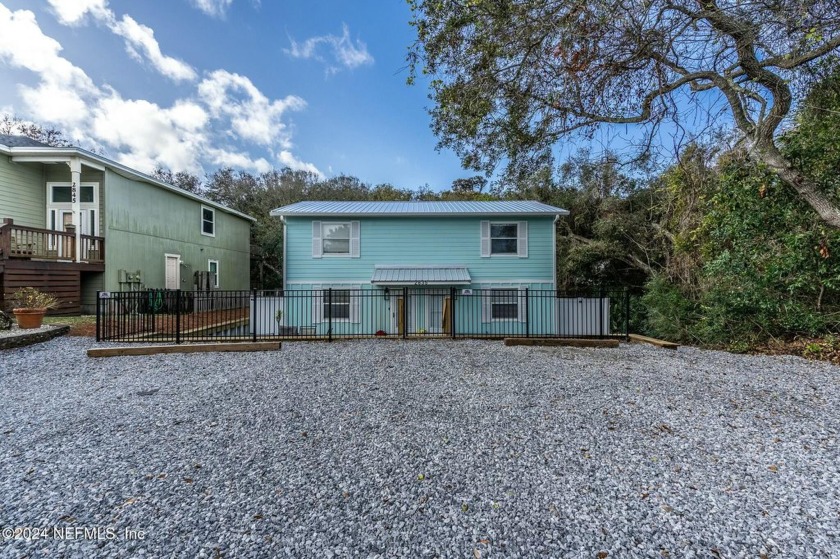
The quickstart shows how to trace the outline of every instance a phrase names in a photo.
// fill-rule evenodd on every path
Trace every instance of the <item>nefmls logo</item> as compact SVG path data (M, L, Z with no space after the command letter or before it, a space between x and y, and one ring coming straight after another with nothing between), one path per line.
M91 527L71 526L59 527L53 527L53 539L62 540L112 540L117 537L117 533L114 527Z

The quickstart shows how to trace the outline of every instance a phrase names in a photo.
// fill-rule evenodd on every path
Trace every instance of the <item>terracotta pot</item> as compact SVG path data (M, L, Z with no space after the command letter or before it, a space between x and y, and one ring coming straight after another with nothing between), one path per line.
M31 329L40 328L42 324L43 318L46 313L47 309L14 308L13 312L17 320L18 326L21 329Z

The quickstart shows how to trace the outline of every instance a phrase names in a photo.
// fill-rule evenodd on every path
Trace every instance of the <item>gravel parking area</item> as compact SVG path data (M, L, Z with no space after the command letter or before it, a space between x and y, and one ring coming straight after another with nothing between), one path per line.
M483 341L371 341L285 344L282 351L269 353L167 355L90 360L83 354L90 340L68 337L0 354L0 526L48 528L46 538L0 540L0 556L121 557L481 557L840 558L840 368L791 357L743 356L684 348L676 352L632 344L616 349L530 348ZM52 527L67 530L62 540Z

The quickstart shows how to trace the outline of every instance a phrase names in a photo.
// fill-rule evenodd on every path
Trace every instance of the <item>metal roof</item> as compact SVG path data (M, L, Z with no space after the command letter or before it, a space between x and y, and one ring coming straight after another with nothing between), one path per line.
M569 214L566 210L535 201L421 201L395 202L344 201L304 201L271 210L271 216L388 216L392 215L411 216L423 216L430 215L445 216L468 215L539 215L552 216Z
M371 280L371 284L386 285L467 285L472 281L466 266L396 266L376 266Z
M18 135L0 135L0 145L4 145L10 147L52 147L47 144L30 138L26 136Z

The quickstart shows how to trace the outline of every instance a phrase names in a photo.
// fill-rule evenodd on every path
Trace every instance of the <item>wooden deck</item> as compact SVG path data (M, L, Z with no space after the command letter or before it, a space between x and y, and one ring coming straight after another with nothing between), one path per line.
M59 300L59 307L50 311L49 315L76 314L81 314L81 284L83 272L104 272L104 263L49 262L33 260L11 259L0 261L0 302L7 301L17 289L24 287L32 287L55 295Z

